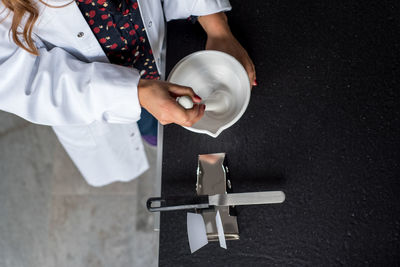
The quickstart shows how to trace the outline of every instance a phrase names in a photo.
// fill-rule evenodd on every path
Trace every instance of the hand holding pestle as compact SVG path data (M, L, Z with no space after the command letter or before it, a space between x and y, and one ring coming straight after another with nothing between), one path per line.
M214 93L210 95L207 99L203 100L200 104L205 104L206 106L205 112L206 111L211 111L219 113L223 113L227 111L229 107L229 98L227 94L223 92L214 92ZM179 104L185 109L189 109L193 108L193 102L190 96L181 96L176 99Z

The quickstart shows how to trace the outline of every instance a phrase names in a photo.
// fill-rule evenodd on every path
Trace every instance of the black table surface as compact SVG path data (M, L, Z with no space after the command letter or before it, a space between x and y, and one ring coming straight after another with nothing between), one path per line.
M206 135L196 134L176 125L165 126L162 177L162 195L195 195L197 154L223 152L227 153L234 192L282 190L287 194L284 204L238 207L238 222L240 230L240 241L227 241L228 250L223 250L215 241L190 255L186 229L186 212L181 211L161 213L159 266L272 266L400 266L400 210L399 143L400 129L399 94L400 14L399 1L245 1L231 1L234 10L227 13L232 31L248 52L255 64L259 86L253 89L250 103L245 114L238 122L215 139ZM169 71L184 56L204 48L206 37L200 26L184 21L173 21L168 24L168 46L167 67Z

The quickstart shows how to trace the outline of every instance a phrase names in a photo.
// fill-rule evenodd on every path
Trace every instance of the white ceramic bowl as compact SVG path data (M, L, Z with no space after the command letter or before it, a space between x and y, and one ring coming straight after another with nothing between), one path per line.
M180 60L171 72L168 78L169 82L191 87L205 102L207 108L207 103L213 106L213 110L206 109L205 113L201 120L196 123L191 127L184 127L194 132L207 134L213 137L217 137L222 131L228 128L238 121L245 111L248 105L250 97L250 83L247 73L241 64L233 57L223 52L208 50L193 53Z

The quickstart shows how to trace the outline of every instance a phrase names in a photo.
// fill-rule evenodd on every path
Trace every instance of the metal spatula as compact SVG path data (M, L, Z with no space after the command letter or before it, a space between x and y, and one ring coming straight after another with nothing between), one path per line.
M191 197L183 196L175 196L164 198L149 198L146 204L148 210L152 212L161 211L183 210L192 209L207 209L213 206L225 206L248 205L270 204L281 203L285 201L285 194L281 191L266 191L262 192L239 193L208 195L195 196Z

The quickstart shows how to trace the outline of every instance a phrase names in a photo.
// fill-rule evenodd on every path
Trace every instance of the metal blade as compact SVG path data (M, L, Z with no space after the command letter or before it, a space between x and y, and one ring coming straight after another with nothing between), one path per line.
M285 198L285 194L281 191L266 191L264 192L240 193L222 194L218 194L209 196L209 204L216 206L226 206L245 205L268 204L280 203L284 202Z

